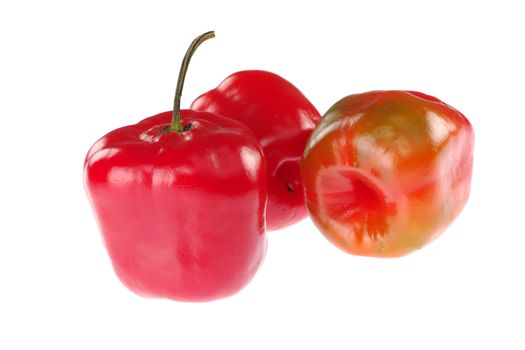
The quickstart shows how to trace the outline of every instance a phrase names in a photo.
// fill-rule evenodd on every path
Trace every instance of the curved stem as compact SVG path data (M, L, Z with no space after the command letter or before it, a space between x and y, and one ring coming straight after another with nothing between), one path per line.
M201 43L207 40L215 37L214 31L209 31L199 36L193 40L188 49L186 53L182 62L178 78L176 90L173 105L172 119L171 124L169 128L169 132L182 133L183 131L183 127L181 123L180 110L180 104L184 82L190 60L194 53Z

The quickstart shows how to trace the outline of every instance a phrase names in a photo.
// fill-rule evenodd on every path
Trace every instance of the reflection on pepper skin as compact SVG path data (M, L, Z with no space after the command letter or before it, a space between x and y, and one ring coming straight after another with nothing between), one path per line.
M474 134L470 123L460 112L434 97L411 91L373 91L345 97L330 108L312 134L305 150L301 166L301 174L304 185L307 208L314 222L325 236L341 249L352 254L382 257L402 256L420 248L438 236L457 216L464 206L469 195L472 170Z

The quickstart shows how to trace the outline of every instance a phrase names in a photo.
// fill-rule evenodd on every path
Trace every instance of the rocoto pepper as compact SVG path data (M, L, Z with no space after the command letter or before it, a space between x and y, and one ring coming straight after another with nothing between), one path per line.
M391 257L404 255L417 249L439 236L461 211L469 195L472 171L474 134L470 123L462 113L434 97L422 93L410 91L372 91L343 98L329 109L310 137L303 157L301 172L305 190L306 204L313 221L327 238L344 251L359 255Z
M185 74L191 56L200 43L215 35L209 31L193 41L183 61L175 98L173 111L162 113L135 124L114 130L96 142L87 155L85 162L85 186L116 273L123 283L133 291L144 296L161 297L185 301L204 301L229 296L241 289L254 275L262 261L266 247L264 215L267 196L266 165L261 147L253 133L243 123L211 113L180 109L180 98Z
M300 173L300 160L307 140L321 116L317 110L297 88L289 82L276 74L264 71L250 70L235 73L226 78L217 88L203 94L191 104L192 109L210 112L226 116L242 122L254 132L262 146L268 166L268 200L266 221L268 230L277 230L298 222L306 216Z

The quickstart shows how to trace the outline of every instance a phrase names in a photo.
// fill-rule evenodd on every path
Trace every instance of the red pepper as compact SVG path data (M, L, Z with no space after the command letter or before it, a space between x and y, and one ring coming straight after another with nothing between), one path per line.
M471 125L463 114L436 98L418 92L404 91L373 91L345 97L330 108L312 134L305 151L302 163L302 177L304 184L307 208L314 222L328 239L343 250L353 254L384 257L400 256L416 250L440 235L462 210L469 195L472 170L474 135Z
M266 247L266 236L264 228L264 214L267 197L266 166L261 147L252 132L245 126L237 121L210 113L191 110L180 110L180 98L185 74L190 58L200 43L215 36L212 31L195 39L188 50L181 67L173 111L159 114L132 125L114 130L96 142L87 155L85 162L85 179L86 189L116 273L125 285L140 295L191 301L210 300L228 296L240 290L254 275L263 258Z
M253 131L262 145L268 166L268 187L269 195L267 209L267 229L272 230L280 229L297 222L304 218L306 214L300 176L300 161L306 142L314 127L321 117L316 109L296 87L286 80L275 74L263 71L242 71L233 74L225 79L218 87L198 97L191 105L192 109L211 112L226 116L242 122Z

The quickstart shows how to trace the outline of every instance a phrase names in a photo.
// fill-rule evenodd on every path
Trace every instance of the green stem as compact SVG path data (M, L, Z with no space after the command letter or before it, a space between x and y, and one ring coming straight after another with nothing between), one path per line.
M176 90L174 99L172 117L171 125L169 126L169 130L166 132L172 132L180 134L184 131L181 121L180 110L180 104L183 86L190 60L194 53L201 43L207 40L215 37L214 31L209 31L199 36L193 40L188 49L186 53L182 62L178 78Z

